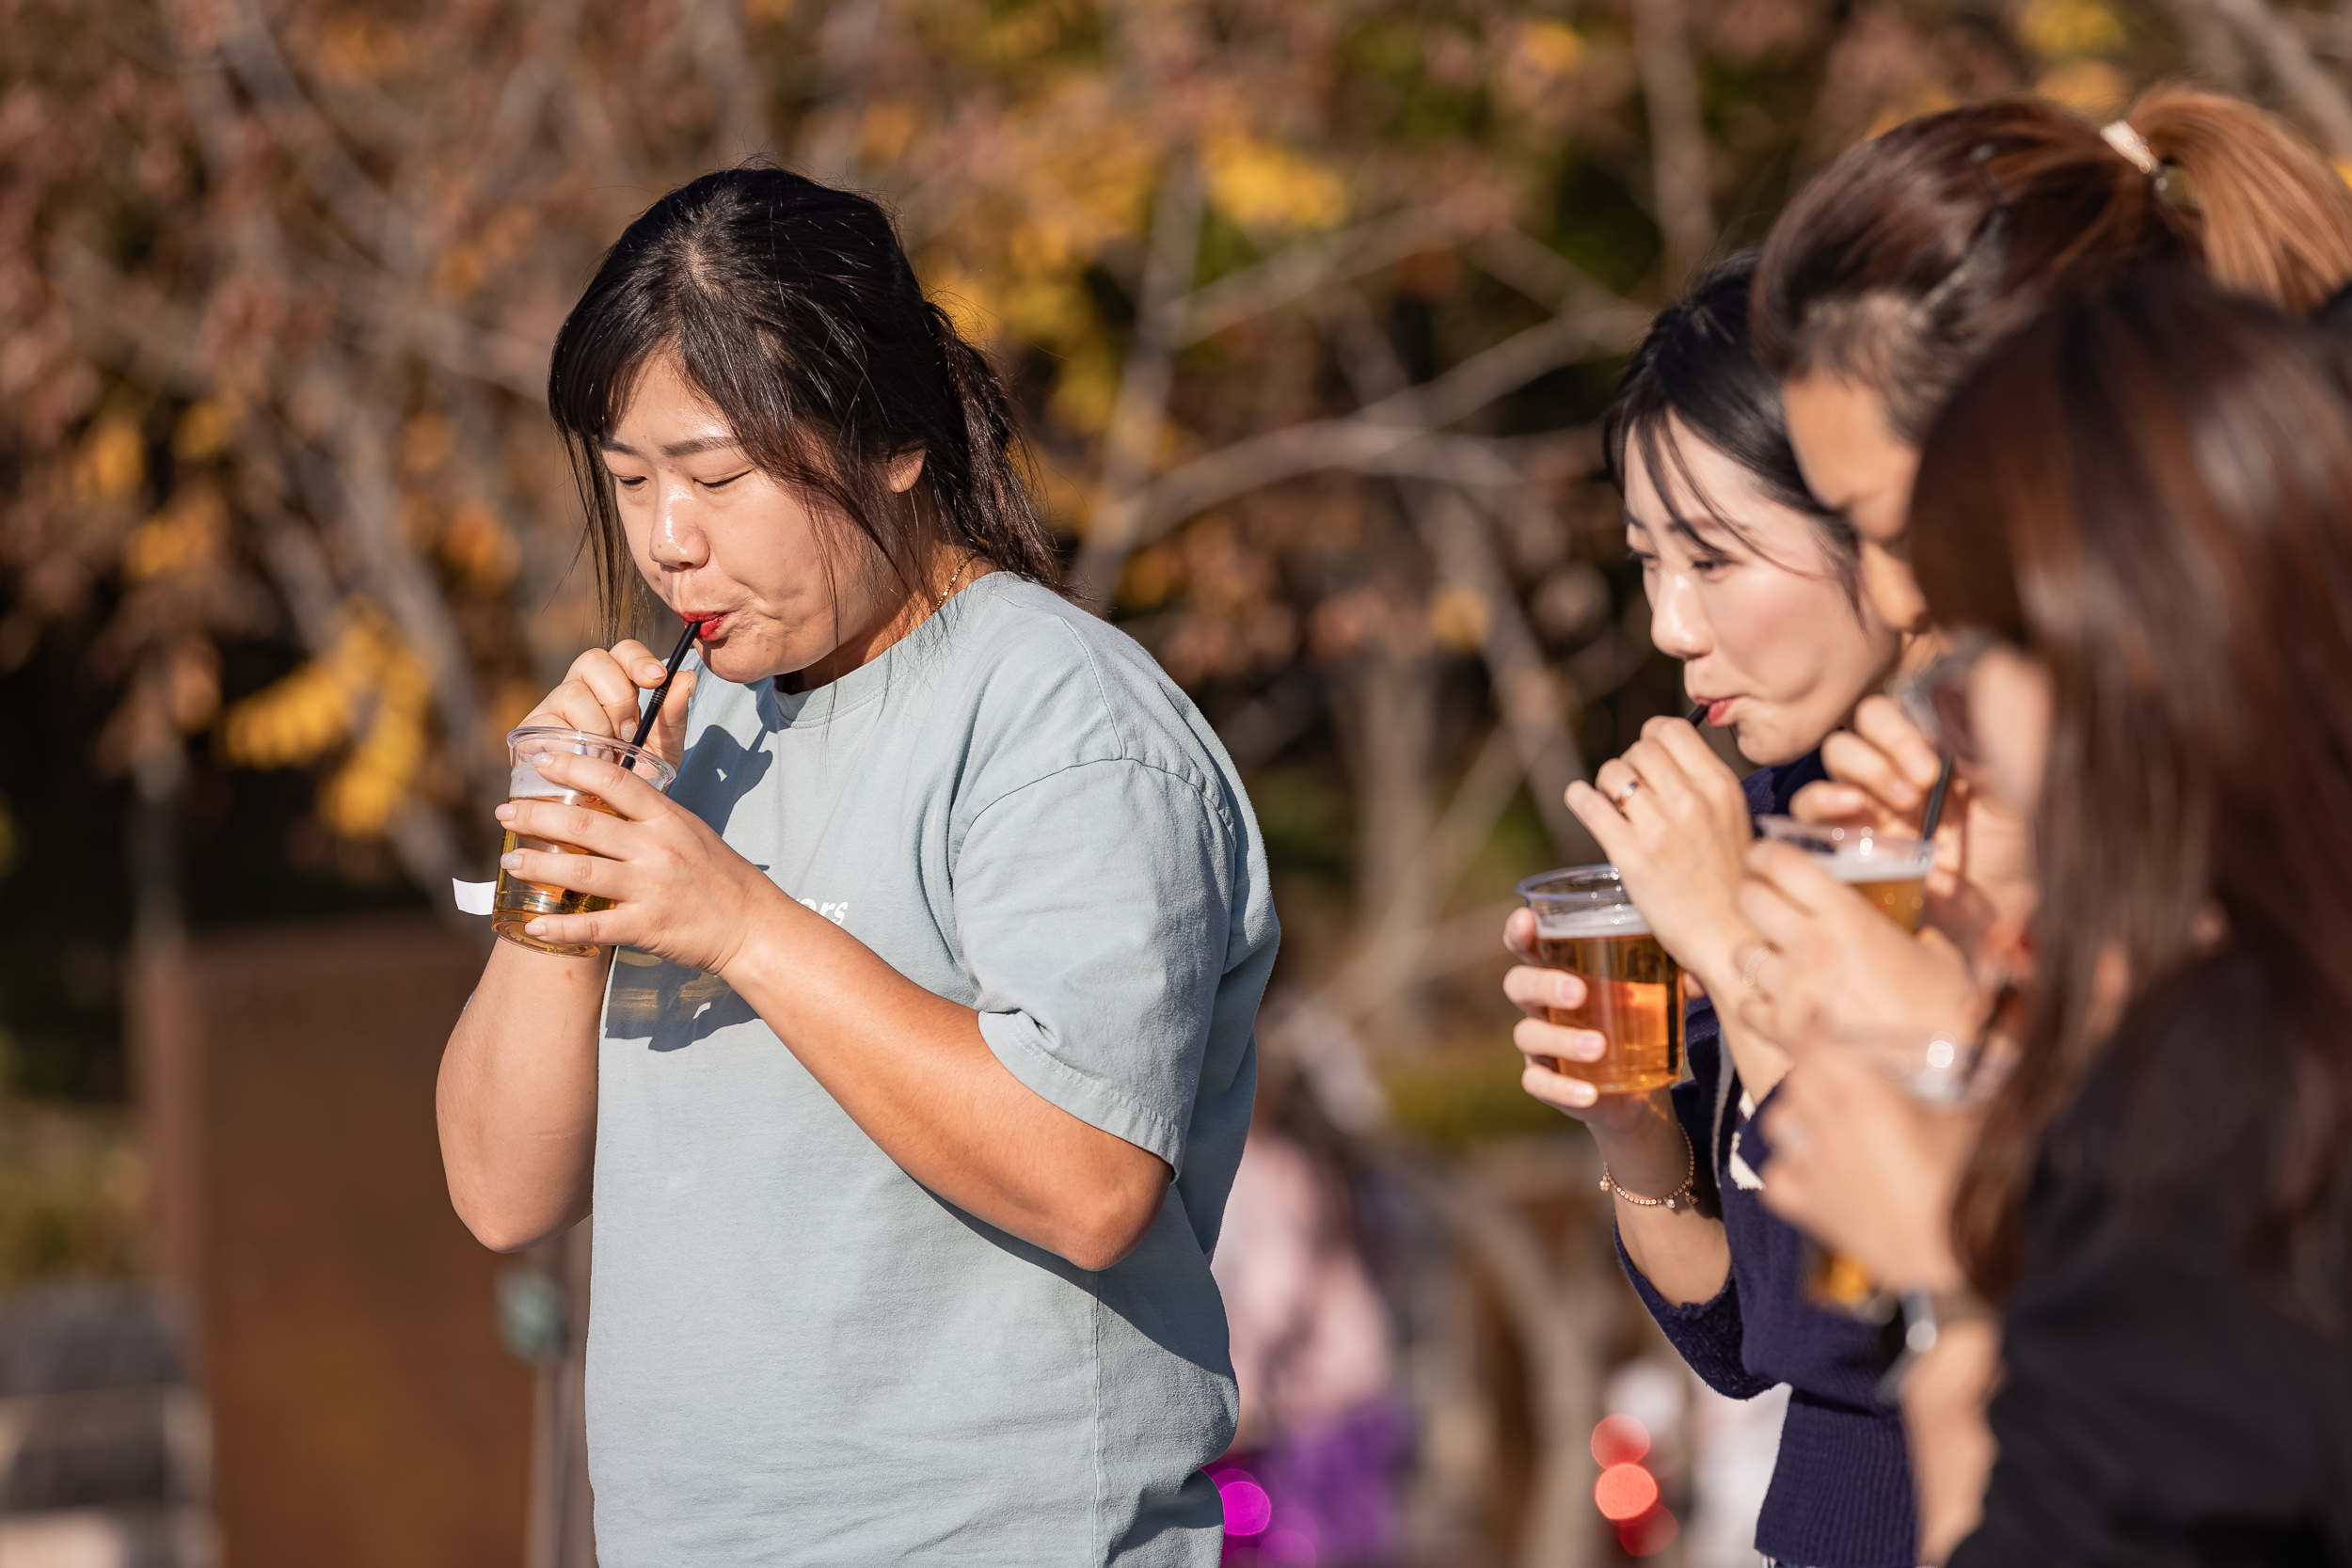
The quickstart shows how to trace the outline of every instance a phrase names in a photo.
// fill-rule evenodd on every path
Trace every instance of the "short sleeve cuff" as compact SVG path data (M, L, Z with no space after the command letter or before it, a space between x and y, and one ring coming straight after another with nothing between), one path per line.
M979 1013L979 1031L994 1055L1018 1081L1057 1108L1166 1162L1173 1171L1183 1171L1184 1131L1168 1118L1155 1114L1130 1096L1060 1060L1044 1045L1035 1020L1021 1012Z

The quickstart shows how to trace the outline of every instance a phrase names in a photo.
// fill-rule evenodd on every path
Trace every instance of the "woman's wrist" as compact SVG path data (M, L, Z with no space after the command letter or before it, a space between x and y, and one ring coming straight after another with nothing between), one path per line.
M1592 1126L1593 1136L1612 1182L1629 1194L1658 1199L1678 1190L1692 1174L1693 1156L1690 1141L1673 1112L1666 1091L1652 1091L1648 1113L1607 1128Z
M1726 908L1718 918L1708 922L1689 943L1690 952L1677 956L1684 969L1697 975L1712 998L1733 994L1743 978L1740 967L1749 951L1762 940L1736 911Z

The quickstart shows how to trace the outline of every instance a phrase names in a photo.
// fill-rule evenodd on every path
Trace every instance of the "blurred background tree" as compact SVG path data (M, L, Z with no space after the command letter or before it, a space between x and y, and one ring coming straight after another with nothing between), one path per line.
M37 1091L115 1095L111 960L131 928L421 899L486 864L503 733L591 635L573 495L540 401L550 332L610 239L660 192L703 169L765 156L891 200L930 285L1016 377L1041 487L1087 601L1133 629L1210 711L1251 779L1284 879L1286 980L1396 1050L1493 1030L1490 988L1451 982L1494 951L1495 911L1514 874L1591 852L1559 791L1677 696L1674 669L1650 652L1590 424L1647 311L1706 258L1758 238L1794 179L1873 128L1963 99L2032 87L2101 117L2154 76L2188 68L2284 103L2338 152L2352 126L2329 73L2350 26L2341 12L2238 0L1346 0L1116 4L1109 0L9 0L0 10L0 446L11 481L0 519L0 659L11 718L0 867L13 867L0 974L11 1081Z
M542 403L548 342L605 245L662 192L704 170L765 157L891 202L928 284L1013 377L1041 493L1086 602L1131 630L1202 704L1247 775L1272 851L1287 941L1264 1034L1353 1132L1396 1122L1454 1155L1560 1123L1519 1093L1498 989L1500 921L1517 876L1594 853L1559 795L1681 695L1676 667L1655 653L1592 424L1648 314L1706 260L1760 238L1793 183L1852 141L1922 111L2028 88L2105 119L2159 76L2195 73L2285 108L2340 162L2352 151L2352 8L2288 0L0 0L0 1091L90 1104L87 1136L0 1137L40 1180L0 1174L0 1281L50 1269L131 1270L140 1172L121 1129L120 955L198 926L405 904L449 913L448 879L487 874L504 733L594 635L576 497ZM1537 1403L1590 1415L1592 1320L1553 1311L1589 1270L1554 1260L1495 1192L1552 1203L1564 1178L1477 1158L1406 1179L1484 1263L1487 1310L1516 1322ZM1581 1561L1573 1420L1517 1470L1528 1561ZM1438 1420L1427 1450L1442 1481L1496 1461Z

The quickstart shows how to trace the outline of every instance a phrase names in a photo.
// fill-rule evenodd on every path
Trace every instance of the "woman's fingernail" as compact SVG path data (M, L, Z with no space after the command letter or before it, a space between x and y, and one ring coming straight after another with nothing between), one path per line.
M502 803L494 810L494 817L502 822L510 821L514 816L516 808L512 802Z
M544 919L533 919L526 924L524 929L527 934L544 938L548 933L548 922Z
M518 850L502 855L500 863L502 868L511 871L516 871L520 869L521 855Z
M666 676L666 667L658 662L649 660L640 667L638 673L640 679L658 682Z

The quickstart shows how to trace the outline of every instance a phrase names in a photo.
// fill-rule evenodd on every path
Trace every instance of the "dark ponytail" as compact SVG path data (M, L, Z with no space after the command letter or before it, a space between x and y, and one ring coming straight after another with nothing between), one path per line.
M916 584L930 538L973 550L996 566L1053 586L1059 580L1059 558L1033 509L1017 467L1012 412L999 377L922 291L885 212L870 198L776 169L745 168L707 175L667 195L623 232L557 336L550 368L548 407L564 437L590 521L588 540L610 635L631 628L642 590L598 448L621 418L644 367L660 354L674 355L688 384L713 404L760 468L818 500L819 516L856 528L903 585ZM884 477L891 460L920 449L924 474L910 496L892 493Z

